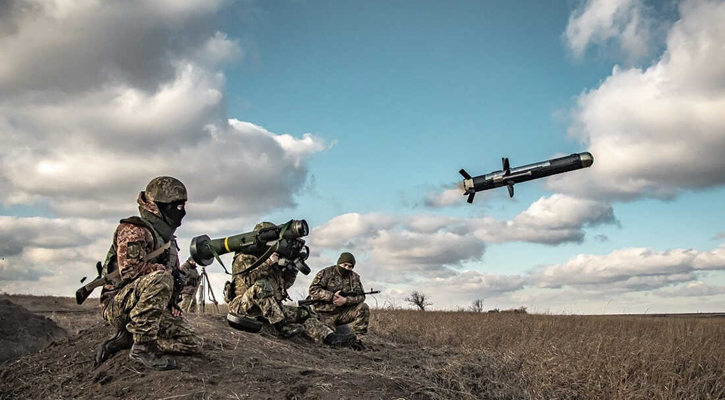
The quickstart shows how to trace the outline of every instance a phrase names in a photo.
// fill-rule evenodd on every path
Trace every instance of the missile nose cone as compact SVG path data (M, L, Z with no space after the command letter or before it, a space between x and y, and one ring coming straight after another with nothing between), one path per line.
M583 168L590 167L593 163L593 157L591 153L587 152L584 152L579 154L579 155Z

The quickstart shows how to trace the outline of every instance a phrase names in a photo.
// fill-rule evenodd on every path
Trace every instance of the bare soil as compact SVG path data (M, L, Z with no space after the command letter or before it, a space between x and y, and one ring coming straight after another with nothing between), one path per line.
M0 295L1 329L8 325L4 321L19 321L28 342L41 346L50 339L56 339L41 351L0 364L0 399L245 399L588 399L725 399L725 320L721 313L684 315L606 316L546 315L518 313L428 312L372 309L370 332L364 339L368 349L360 352L317 344L303 337L282 340L266 327L258 335L234 330L226 325L224 305L218 313L186 316L204 340L203 353L197 356L177 356L179 370L151 371L129 360L124 350L95 370L92 363L96 349L113 331L100 317L96 299L78 307L71 298ZM11 334L4 330L0 334L3 349L12 348ZM48 331L63 328L68 335L48 336ZM40 329L32 321L45 323Z
M459 392L450 379L437 372L444 368L449 370L453 359L459 374L476 374L482 399L489 390L509 394L501 398L524 398L523 391L514 387L501 388L495 381L508 373L501 369L498 362L480 355L466 356L447 348L427 349L414 344L396 344L372 333L365 337L366 351L326 347L300 336L285 341L276 337L271 329L265 328L258 334L235 331L227 325L223 314L187 315L190 322L204 339L203 354L196 356L176 356L180 368L170 371L156 371L145 368L129 359L127 350L121 352L96 369L92 368L96 347L112 334L112 329L98 317L92 326L54 342L39 352L16 360L0 368L0 399L206 399L427 399L472 398Z
M43 348L49 343L67 336L66 331L48 318L34 314L22 307L6 299L0 299L0 364L12 359L34 353Z

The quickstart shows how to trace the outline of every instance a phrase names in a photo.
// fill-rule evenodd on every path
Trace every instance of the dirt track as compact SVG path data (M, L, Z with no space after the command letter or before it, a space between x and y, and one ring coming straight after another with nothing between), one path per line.
M459 359L462 371L485 375L489 360L467 360L460 355L443 350L422 350L414 345L395 345L371 334L365 340L368 349L362 352L319 345L301 337L285 340L278 339L266 328L259 334L236 331L228 327L223 315L189 316L190 321L205 340L202 354L198 356L177 356L180 369L172 371L155 371L144 368L128 359L128 351L122 351L97 369L92 369L96 346L113 332L104 322L53 343L38 353L19 359L0 369L0 399L30 398L45 399L90 398L163 399L418 399L459 397L455 391L431 380L437 368L450 364L452 359ZM488 381L482 380L482 390Z

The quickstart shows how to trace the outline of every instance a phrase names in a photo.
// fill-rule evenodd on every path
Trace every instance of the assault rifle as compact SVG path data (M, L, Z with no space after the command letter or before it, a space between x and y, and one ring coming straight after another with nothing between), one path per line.
M78 305L82 304L95 288L121 280L120 270L116 269L103 276L103 265L99 260L96 265L98 276L91 282L78 289L76 292L76 300ZM143 259L144 263L162 254L166 250L170 248L172 241L168 241L165 245L154 251L146 255ZM82 277L81 283L85 283L86 277Z
M364 295L369 295L381 293L381 290L374 290L372 289L368 292L348 292L342 291L338 294L343 297L355 296ZM309 299L299 300L297 305L301 306L308 305L321 302L328 302L324 300L312 299L307 298Z

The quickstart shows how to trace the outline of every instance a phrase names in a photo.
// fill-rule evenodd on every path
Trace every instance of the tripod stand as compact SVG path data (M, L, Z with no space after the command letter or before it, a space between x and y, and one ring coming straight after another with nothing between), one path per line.
M208 294L211 301L213 303L217 313L219 313L218 303L213 292L208 276L204 267L203 266L200 278L201 280L200 285L198 291L198 296L199 300L198 309L199 313L205 313L205 295Z

